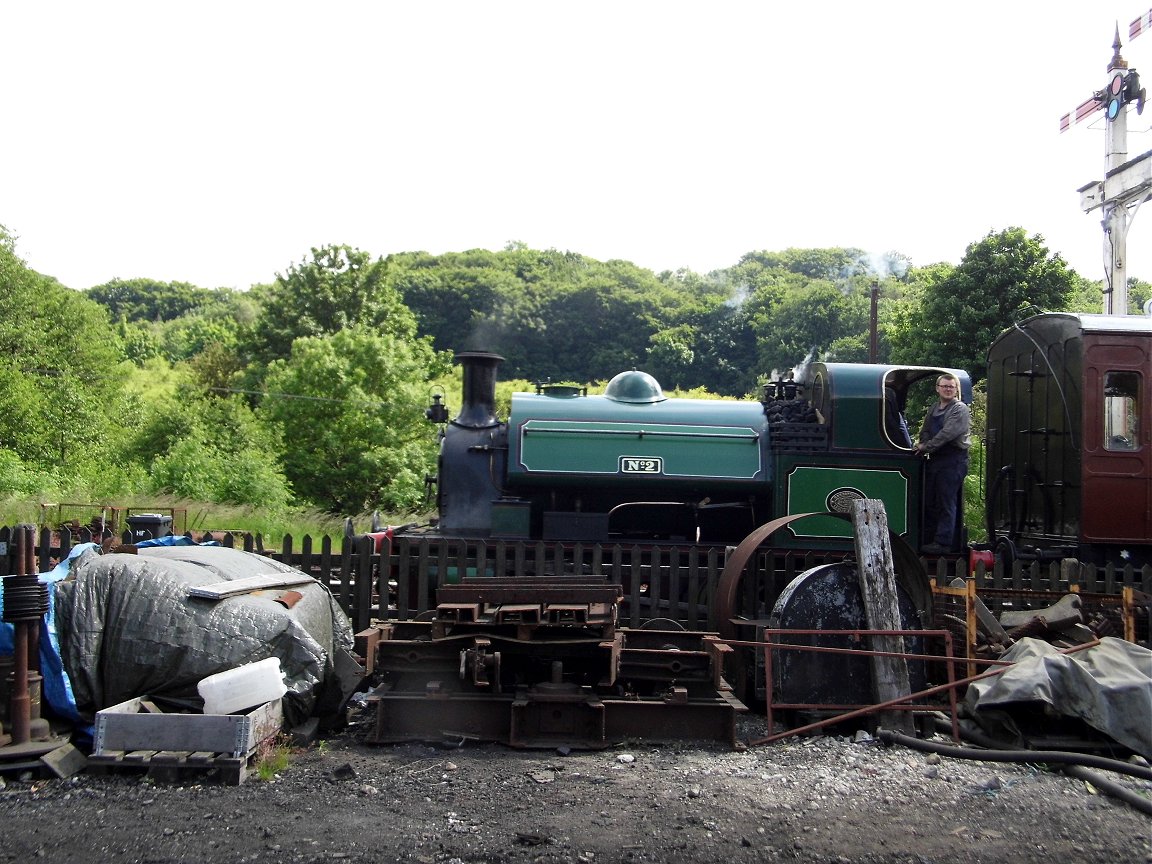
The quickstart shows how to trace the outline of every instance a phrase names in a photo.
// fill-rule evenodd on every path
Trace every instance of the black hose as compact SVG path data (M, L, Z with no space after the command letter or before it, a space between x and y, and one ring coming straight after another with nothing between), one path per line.
M1152 815L1152 800L1089 770L1086 765L1125 774L1140 779L1152 781L1152 769L1117 760L1085 754L1060 751L985 749L946 745L925 741L890 730L879 729L876 736L886 744L897 743L916 750L978 761L1061 764L1064 773L1090 783L1095 787L1121 800L1148 815ZM972 733L961 730L964 738L974 737Z
M963 758L994 762L1026 762L1052 764L1073 764L1121 773L1139 779L1152 781L1152 768L1114 759L1076 752L1002 748L990 740L968 730L961 729L961 736L984 749L966 748L926 741L894 731L880 729L877 736L886 743L897 743L915 749ZM951 734L951 725L948 723L947 733Z
M1079 765L1068 765L1061 768L1064 773L1088 783L1109 795L1123 801L1138 810L1152 816L1152 800L1136 792Z
M1028 761L1043 762L1054 762L1064 764L1080 764L1085 766L1129 775L1138 779L1152 780L1152 768L1121 760L1066 751L1050 751L1026 750L1016 751L1054 757L1055 758L1037 758ZM986 736L970 727L960 726L960 735L970 743L989 750L1012 752L991 737ZM938 731L950 735L952 731L951 722L938 717L935 722ZM1064 756L1063 760L1056 757Z

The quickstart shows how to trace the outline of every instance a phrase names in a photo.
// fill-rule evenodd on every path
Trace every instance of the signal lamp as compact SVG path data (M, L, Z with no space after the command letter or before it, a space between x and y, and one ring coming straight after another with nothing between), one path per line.
M1125 76L1118 73L1113 78L1110 83L1107 95L1106 114L1108 120L1114 120L1118 115L1121 108L1124 104L1125 84Z

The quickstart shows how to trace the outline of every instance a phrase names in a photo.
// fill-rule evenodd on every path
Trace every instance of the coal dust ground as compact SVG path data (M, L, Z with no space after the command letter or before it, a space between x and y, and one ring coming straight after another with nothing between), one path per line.
M269 781L253 775L236 787L191 774L172 784L158 784L141 775L83 773L68 779L6 778L0 797L0 858L11 861L86 862L418 862L444 864L515 862L831 862L835 864L1149 864L1152 860L1152 818L1071 778L1037 765L992 763L942 758L860 736L797 738L735 751L716 743L631 741L602 751L523 751L492 744L382 746L365 743L371 720L356 716L340 735L291 753L287 767ZM751 740L764 735L761 717L741 720L741 734ZM1152 783L1109 774L1144 797L1152 796Z

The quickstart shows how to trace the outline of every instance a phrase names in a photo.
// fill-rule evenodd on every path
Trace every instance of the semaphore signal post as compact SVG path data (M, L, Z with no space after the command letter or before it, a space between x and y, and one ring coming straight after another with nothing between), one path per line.
M1107 263L1103 310L1106 314L1125 315L1128 311L1126 240L1128 230L1140 205L1152 195L1152 150L1129 160L1127 153L1127 108L1134 104L1139 115L1143 111L1146 94L1135 69L1131 69L1120 53L1121 44L1117 26L1105 86L1060 119L1060 132L1064 131L1103 110L1106 124L1106 171L1104 179L1093 181L1079 188L1082 209L1087 212L1100 208L1103 214L1104 250ZM1147 14L1133 21L1129 28L1130 39L1152 29L1152 9Z

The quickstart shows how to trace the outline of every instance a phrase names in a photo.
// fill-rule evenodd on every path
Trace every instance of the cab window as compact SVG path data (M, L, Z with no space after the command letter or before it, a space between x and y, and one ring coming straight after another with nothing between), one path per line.
M884 398L884 411L883 428L888 441L894 446L901 449L910 449L913 445L905 413L907 395L904 387L898 386L898 382L890 378L884 382L883 390Z

